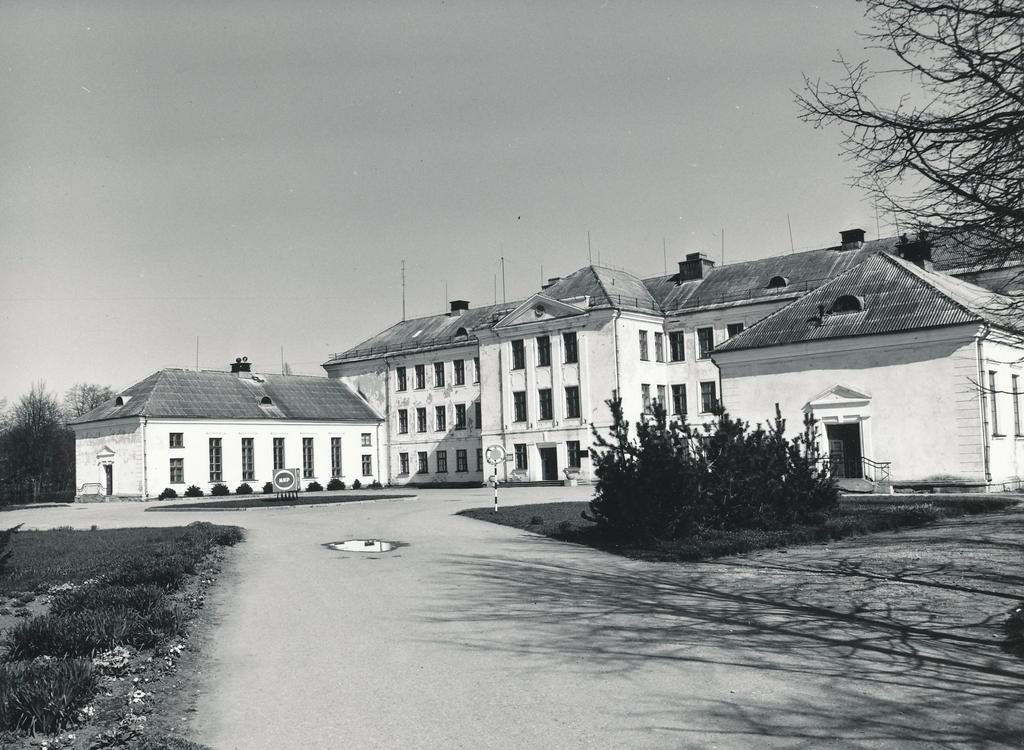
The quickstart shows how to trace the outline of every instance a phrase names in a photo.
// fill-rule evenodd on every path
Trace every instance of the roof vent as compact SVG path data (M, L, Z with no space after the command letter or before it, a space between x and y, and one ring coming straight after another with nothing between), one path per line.
M272 405L272 399L268 396L265 395L260 398L259 403L261 405Z
M240 376L238 377L247 376L251 373L251 363L249 362L247 357L238 357L231 365L231 373Z
M932 245L927 231L919 231L915 240L910 239L906 234L902 235L895 248L899 256L917 265L926 270L933 270L932 257Z
M715 267L715 263L702 253L697 252L686 255L686 260L678 262L679 272L677 278L677 283L691 280L702 279L708 271Z
M859 312L864 310L864 301L863 297L852 295L842 295L836 299L828 311L829 314L837 314Z
M775 289L787 287L789 283L788 279L785 277L779 275L771 277L765 288L771 289Z
M455 335L457 337L468 337L468 330L464 327L460 327L456 330Z
M842 250L855 250L863 247L865 240L865 230L858 228L854 228L840 232L842 244Z
M115 406L124 406L131 398L131 396L126 396L118 395L115 400Z
M461 315L463 312L468 310L470 303L465 300L450 300L450 310L452 315Z

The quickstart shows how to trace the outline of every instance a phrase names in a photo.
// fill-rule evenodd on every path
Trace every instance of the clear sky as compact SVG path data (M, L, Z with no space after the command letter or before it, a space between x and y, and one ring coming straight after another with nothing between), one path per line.
M834 244L841 229L859 225L876 236L875 210L847 183L853 168L839 158L838 132L814 130L798 120L793 94L804 73L834 78L837 49L855 60L864 56L862 7L852 0L597 2L144 2L5 0L0 11L0 394L12 401L39 379L59 393L77 381L122 388L163 367L194 367L198 335L200 367L221 368L243 353L269 373L280 369L280 346L296 373L322 374L320 362L401 318L400 261L406 260L408 316L440 313L446 297L492 304L503 254L509 300L534 292L543 276L564 275L587 263L587 231L594 259L647 276L662 273L664 240L670 269L687 252L701 250L720 261L723 229L726 263L789 251L788 212L797 248Z

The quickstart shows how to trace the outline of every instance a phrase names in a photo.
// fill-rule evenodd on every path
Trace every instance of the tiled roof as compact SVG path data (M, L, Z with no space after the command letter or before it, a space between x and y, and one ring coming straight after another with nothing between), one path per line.
M332 421L379 421L379 415L343 382L322 377L258 374L252 378L241 378L234 374L221 371L197 371L178 369L166 369L157 372L121 392L118 396L125 402L119 407L114 399L71 421L78 424L133 416L173 418L239 419L270 419ZM269 397L270 404L260 404L264 397Z
M926 271L907 261L885 253L876 253L832 280L780 309L716 348L715 353L837 338L896 332L985 321L1012 330L1016 324L1007 312L1011 299L935 271ZM826 313L837 299L847 295L861 299L864 307L860 312Z

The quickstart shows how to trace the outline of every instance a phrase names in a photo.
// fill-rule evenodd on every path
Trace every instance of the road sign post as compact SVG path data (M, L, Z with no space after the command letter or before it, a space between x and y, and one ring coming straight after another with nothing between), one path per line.
M494 491L494 512L498 513L498 484L497 469L498 465L504 463L507 458L507 453L503 446L499 444L493 444L486 449L486 459L494 468L491 481Z

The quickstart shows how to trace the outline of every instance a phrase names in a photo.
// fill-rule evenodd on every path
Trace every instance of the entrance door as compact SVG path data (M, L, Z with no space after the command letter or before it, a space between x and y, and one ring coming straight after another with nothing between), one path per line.
M862 454L860 428L860 423L849 423L845 424L826 424L826 431L829 444L830 456L837 478L862 478Z
M113 494L113 468L112 464L104 464L105 480L106 490L105 494L109 496Z
M557 449L553 447L541 447L539 450L542 472L542 479L546 481L554 480L558 480Z

